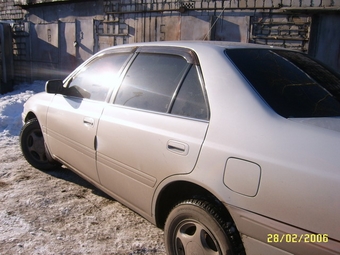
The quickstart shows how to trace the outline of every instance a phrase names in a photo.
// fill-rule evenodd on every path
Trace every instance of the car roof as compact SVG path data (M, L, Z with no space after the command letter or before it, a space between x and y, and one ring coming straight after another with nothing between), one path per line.
M117 46L113 46L104 50L109 50L121 48L137 47L148 46L160 46L177 47L181 47L188 48L194 50L205 48L205 49L212 48L234 49L241 48L253 48L272 49L276 48L278 49L282 49L284 48L280 48L266 45L262 45L250 43L233 42L223 41L160 41L156 42L146 42L126 44Z

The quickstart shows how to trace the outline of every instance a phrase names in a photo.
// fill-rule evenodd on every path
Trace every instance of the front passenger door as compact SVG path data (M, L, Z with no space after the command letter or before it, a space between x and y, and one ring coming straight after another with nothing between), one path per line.
M99 182L96 166L96 134L98 125L98 121L101 115L108 96L112 90L118 77L120 71L132 53L128 52L120 52L122 53L107 54L99 56L84 66L73 76L68 79L67 85L63 90L62 94L55 95L49 107L47 117L47 136L50 152L62 162L85 175L96 182Z

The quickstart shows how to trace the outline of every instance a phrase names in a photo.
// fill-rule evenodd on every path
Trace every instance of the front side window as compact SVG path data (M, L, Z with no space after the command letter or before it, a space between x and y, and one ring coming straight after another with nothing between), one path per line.
M319 117L325 117L340 116L340 77L303 53L282 50L266 49L233 49L225 51L227 55L259 94L268 104L275 111L282 116L287 118L298 117L296 118Z
M115 104L136 108L160 112L164 113L168 111L172 98L184 75L189 65L183 57L177 55L145 53L139 53L127 72L116 97Z
M107 95L110 88L112 88L116 81L120 70L131 54L129 53L116 53L99 57L91 62L78 72L70 81L68 87L64 91L65 95L77 97L81 98L85 98L98 101L105 101Z

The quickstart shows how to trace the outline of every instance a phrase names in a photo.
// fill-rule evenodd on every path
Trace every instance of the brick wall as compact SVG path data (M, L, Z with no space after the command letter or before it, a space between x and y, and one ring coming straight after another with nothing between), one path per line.
M158 10L177 9L182 6L188 9L193 8L241 8L273 8L281 6L286 7L340 7L340 3L333 0L227 0L223 1L213 0L170 0L104 0L104 11L107 12L119 11L126 12L133 11L150 10L154 11ZM33 1L13 0L2 0L0 3L0 20L17 20L24 19L27 10L22 9L18 4L28 5L27 3ZM58 2L54 0L42 0L34 2L38 3L43 3ZM66 0L59 0L59 2L67 2Z
M23 42L22 38L18 37L16 33L18 24L22 23L22 22L25 17L26 11L20 7L15 5L15 2L12 0L2 0L0 3L0 21L3 22L10 23L13 30L12 39L11 37L13 48L13 55L6 55L12 58L14 70L11 71L14 73L14 82L28 81L27 80L28 75L26 65L26 61L18 61L18 57L21 58L21 52L26 52L26 41ZM6 37L3 40L10 39Z
M25 10L24 10L20 7L15 5L15 1L13 0L4 0L0 2L0 20L3 21L21 20L23 19L26 12Z
M190 39L199 40L222 40L260 43L293 48L300 50L307 51L309 38L308 31L310 23L310 15L299 15L303 12L295 12L294 22L288 12L298 8L311 9L326 9L335 6L336 2L332 0L228 0L222 1L214 0L110 0L104 0L105 20L96 22L96 29L98 37L98 49L121 44L145 41L178 40ZM297 26L292 23L301 24ZM270 35L268 31L273 31ZM285 39L290 37L290 41ZM260 30L261 26L265 29ZM337 6L340 7L340 1ZM252 30L248 31L250 26Z
M75 34L87 32L83 34L87 36L89 31L93 31L93 46L87 47L92 52L96 52L102 49L115 45L137 42L172 40L219 40L249 42L273 45L305 51L309 49L310 41L311 21L314 13L322 11L325 16L330 12L339 14L340 1L332 0L196 0L106 0L96 1L99 12L94 15L89 11L89 7L79 8L79 6L92 1L60 0L0 0L0 21L10 22L13 29L13 52L16 80L34 79L32 75L32 57L30 53L35 45L35 41L32 37L36 25L53 24L55 28L65 27L72 30L72 34L66 34L65 29L58 36L67 41L65 48L58 46L58 56L64 56L62 51L67 50L67 54L81 61L85 60L79 52L80 48L72 48ZM77 23L82 23L86 19L92 21L77 27ZM78 18L81 19L73 25L69 25ZM67 3L74 7L70 12ZM61 60L56 64L62 66Z
M153 10L157 10L174 9L180 6L184 6L188 8L234 8L263 8L286 7L326 7L339 6L340 4L333 0L226 0L222 1L216 0L120 0L104 0L105 11L123 11L127 12L130 11Z

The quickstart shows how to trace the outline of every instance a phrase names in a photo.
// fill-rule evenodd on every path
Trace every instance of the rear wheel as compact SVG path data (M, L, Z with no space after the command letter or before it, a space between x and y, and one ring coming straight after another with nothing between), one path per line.
M55 161L48 160L48 153L46 149L44 139L38 120L34 118L28 121L23 127L20 134L20 141L21 149L26 160L34 167L41 170L47 170L55 168L61 165Z
M192 199L183 202L179 204L170 212L165 225L165 242L167 253L170 255L189 255L193 254L210 255L238 255L245 254L241 240L237 231L232 221L224 216L219 210L208 202Z

